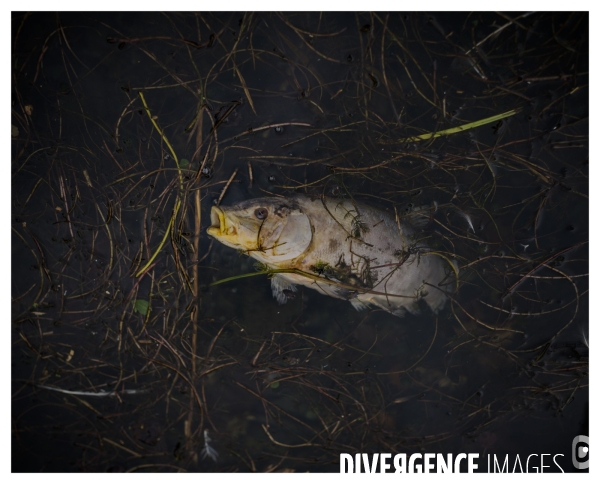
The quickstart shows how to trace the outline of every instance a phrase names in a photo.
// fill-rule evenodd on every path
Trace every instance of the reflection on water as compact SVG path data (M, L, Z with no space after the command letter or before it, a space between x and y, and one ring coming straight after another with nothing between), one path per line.
M155 14L18 14L13 14L12 159L12 251L13 471L338 471L340 452L474 452L486 454L564 453L563 469L570 470L571 440L588 432L588 176L588 14L341 14ZM434 214L422 235L431 249L460 265L458 287L444 311L397 317L380 310L357 312L348 304L303 287L285 306L276 304L266 275L209 285L224 278L255 272L254 260L207 238L211 205L292 192L362 201L396 216L417 207L433 207ZM416 137L465 125L513 110L515 114L474 128L418 141Z

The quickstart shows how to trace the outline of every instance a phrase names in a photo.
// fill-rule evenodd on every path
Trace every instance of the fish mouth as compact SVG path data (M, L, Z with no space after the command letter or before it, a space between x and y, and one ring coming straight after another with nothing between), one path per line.
M231 219L227 224L227 218L224 211L216 206L211 207L211 226L207 229L207 233L212 236L217 237L233 236L237 235L237 231L234 226L231 222Z
M219 207L213 206L211 209L211 226L207 230L207 234L214 236L221 236L226 233L226 224L225 215L223 211Z

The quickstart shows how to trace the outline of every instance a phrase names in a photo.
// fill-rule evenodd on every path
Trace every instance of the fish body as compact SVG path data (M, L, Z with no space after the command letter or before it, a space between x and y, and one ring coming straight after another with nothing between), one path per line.
M229 207L212 207L208 234L222 243L245 253L277 272L271 279L273 294L279 303L284 303L296 290L296 285L303 285L329 296L350 301L356 309L364 309L374 305L401 317L405 312L418 313L418 300L424 300L435 313L444 306L453 270L442 256L430 252L415 226L428 219L416 213L398 220L386 212L352 200L295 195L286 198L274 197L252 199Z

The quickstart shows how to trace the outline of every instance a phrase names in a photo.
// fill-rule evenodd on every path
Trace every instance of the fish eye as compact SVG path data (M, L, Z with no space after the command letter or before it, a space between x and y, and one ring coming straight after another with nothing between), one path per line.
M254 213L257 219L262 220L263 220L267 217L268 213L267 209L263 207L259 208L257 208Z

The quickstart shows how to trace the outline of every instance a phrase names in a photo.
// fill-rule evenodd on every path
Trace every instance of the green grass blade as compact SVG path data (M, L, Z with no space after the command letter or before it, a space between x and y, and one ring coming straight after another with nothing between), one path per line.
M221 279L210 284L208 285L210 286L214 286L235 280L240 279L256 276L270 274L274 273L276 271L270 270L268 271L261 271L252 273L248 273L229 277L227 278Z
M421 135L398 140L398 142L416 142L454 134L465 131L496 122L502 119L512 116L517 113L520 109L514 109L509 111L496 115L476 121L459 126L436 132L425 133Z

